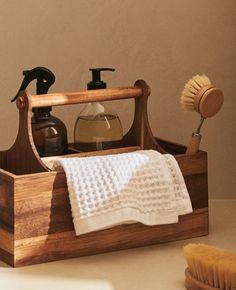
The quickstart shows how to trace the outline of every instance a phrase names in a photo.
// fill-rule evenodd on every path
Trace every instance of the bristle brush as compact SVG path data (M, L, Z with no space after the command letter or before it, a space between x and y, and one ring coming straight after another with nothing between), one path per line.
M181 103L184 109L189 110L194 110L201 115L201 119L198 127L196 131L192 133L192 136L186 151L186 154L193 154L197 152L199 148L201 137L200 130L205 119L213 116L219 111L223 104L224 98L222 91L214 86L206 75L196 75L187 82L182 92L181 99Z
M184 253L187 263L188 267L185 271L185 285L187 290L236 290L236 253L230 252L225 251L225 250L203 244L189 244L184 247Z

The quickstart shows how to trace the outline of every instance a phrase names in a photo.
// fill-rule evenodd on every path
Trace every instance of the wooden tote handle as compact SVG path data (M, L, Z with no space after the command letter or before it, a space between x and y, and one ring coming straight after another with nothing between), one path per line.
M38 107L57 106L93 102L107 101L134 98L135 100L135 108L134 119L130 129L124 136L122 141L125 147L137 146L141 149L153 149L163 153L165 152L153 135L148 121L147 110L147 100L151 90L144 80L137 80L133 87L129 87L110 89L91 90L72 93L59 93L40 95L31 95L25 91L21 92L17 100L17 106L19 110L19 128L16 140L12 147L6 152L7 166L7 170L16 174L25 174L45 171L49 171L49 169L40 157L36 149L33 139L31 123L32 108Z
M96 102L116 100L143 97L143 88L137 85L133 87L129 87L110 89L90 90L78 92L59 93L55 93L39 95L31 95L30 98L31 108L39 107L57 106L77 104L92 102ZM17 101L17 106L22 109L26 104L25 96L20 96ZM146 88L146 95L151 93L150 92L149 88L146 84L145 90Z

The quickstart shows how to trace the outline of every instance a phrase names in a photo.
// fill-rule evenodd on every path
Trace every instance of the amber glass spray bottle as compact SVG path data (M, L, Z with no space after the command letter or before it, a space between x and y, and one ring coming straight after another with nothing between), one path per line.
M32 127L32 133L35 145L38 152L41 157L51 156L62 155L67 153L67 131L65 126L63 122L59 119L51 115L50 111L53 109L50 107L44 107L40 108L32 108L33 113L31 121ZM55 81L55 77L53 73L48 69L44 67L37 67L31 70L23 71L24 78L19 90L15 97L11 101L15 101L19 95L20 91L25 90L31 81L36 80L36 90L37 94L47 94L48 90Z

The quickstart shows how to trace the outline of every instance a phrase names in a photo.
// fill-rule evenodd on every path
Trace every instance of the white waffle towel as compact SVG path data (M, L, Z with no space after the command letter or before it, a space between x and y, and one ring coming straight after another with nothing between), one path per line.
M65 158L56 160L54 168L63 167L66 175L73 219L76 235L80 235L90 232L112 227L123 223L138 222L148 225L166 224L178 222L178 216L192 212L191 202L184 181L183 177L176 160L172 155L166 154L162 154L153 150L143 150L134 152L102 156L71 158Z

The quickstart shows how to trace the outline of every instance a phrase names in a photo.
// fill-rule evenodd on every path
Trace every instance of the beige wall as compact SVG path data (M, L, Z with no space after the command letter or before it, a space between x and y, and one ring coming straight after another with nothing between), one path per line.
M206 73L216 85L222 88L225 94L225 104L221 112L215 117L206 121L202 132L204 136L201 148L209 152L209 189L211 197L236 197L236 164L235 152L236 144L235 130L236 54L236 0L150 0L146 1L140 0L42 0L38 1L28 0L0 0L1 15L0 20L0 82L1 86L0 107L0 149L8 148L13 142L17 132L18 120L17 109L9 101L15 94L22 80L21 70L41 66L46 66L53 70L57 77L56 83L50 91L72 91L84 89L90 78L88 67L107 66L116 68L117 72L104 75L110 87L132 85L137 78L144 78L153 89L149 104L149 115L151 126L155 135L181 143L186 144L192 131L197 125L199 118L196 113L183 112L179 104L179 96L185 82L196 73ZM56 109L53 111L65 121L71 137L74 121L81 106L76 106ZM133 108L130 100L122 103L110 104L117 109L126 130L132 119Z

